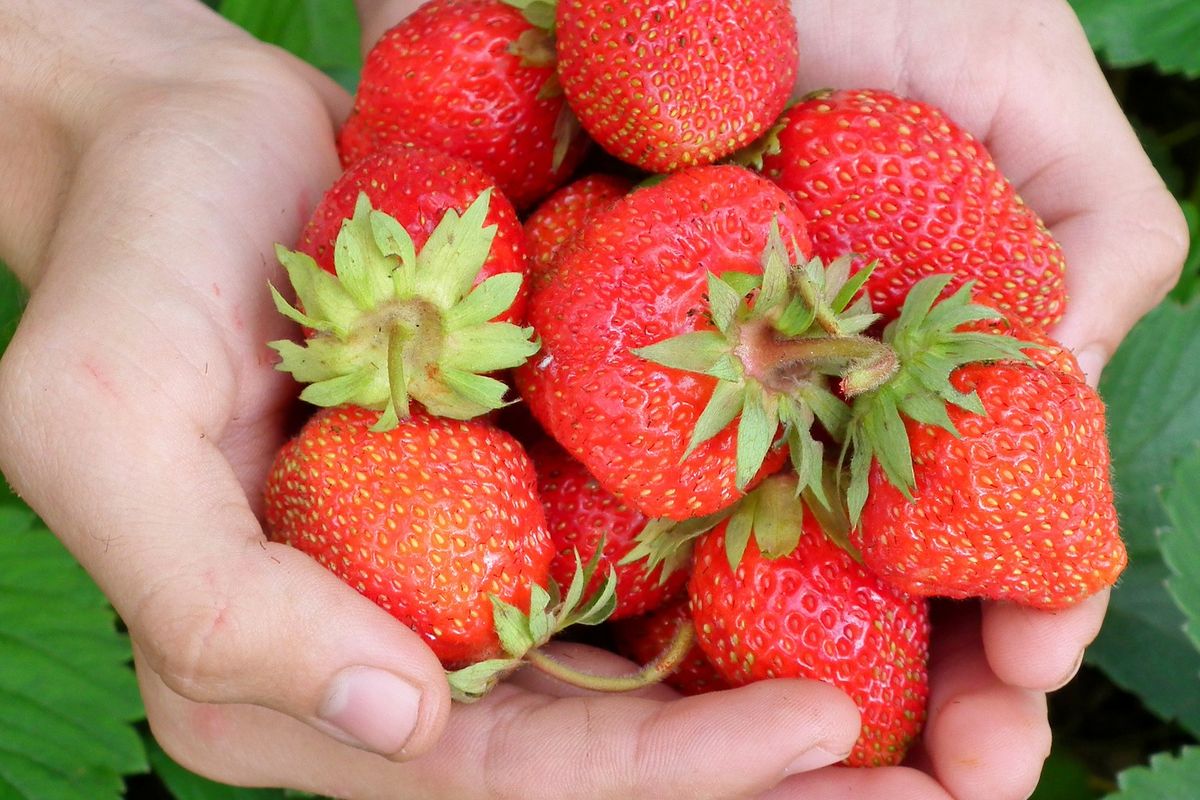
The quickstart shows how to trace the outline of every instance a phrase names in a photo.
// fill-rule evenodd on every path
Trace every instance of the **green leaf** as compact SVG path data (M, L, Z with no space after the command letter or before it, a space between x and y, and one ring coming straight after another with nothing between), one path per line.
M186 769L170 758L154 740L149 739L147 749L150 763L154 771L176 800L283 800L288 795L282 789L255 789L231 786L208 780Z
M1200 49L1195 45L1200 39L1200 4L1192 0L1141 0L1137 3L1126 0L1071 0L1071 4L1078 15L1094 48L1101 52L1107 62L1114 67L1129 67L1152 62L1163 73L1181 72L1192 78L1200 76Z
M0 798L104 800L123 796L123 775L148 769L142 742L132 724L144 716L130 662L129 640L115 629L115 615L86 573L28 509L10 501L0 508L0 627Z
M1042 773L1036 790L1029 800L1094 800L1100 795L1092 786L1093 781L1090 773L1084 764L1068 754L1055 749L1043 765Z
M1171 294L1172 298L1181 303L1188 302L1200 295L1200 206L1191 201L1182 201L1181 207L1188 225L1190 236L1190 247L1188 255L1183 266L1180 278Z
M1105 625L1086 657L1120 686L1138 695L1149 709L1165 719L1175 719L1196 735L1200 735L1200 693L1196 689L1200 655L1183 630L1185 617L1164 586L1170 574L1161 557L1156 532L1170 522L1159 496L1173 483L1175 466L1182 458L1193 454L1200 439L1200 358L1200 302L1182 306L1169 301L1160 305L1133 329L1104 372L1100 388L1108 406L1108 422L1117 505L1131 563L1114 589Z
M1117 779L1119 791L1106 796L1103 800L1191 800L1196 797L1196 791L1200 784L1200 747L1185 747L1178 756L1162 753L1152 756L1149 767L1135 767L1121 772Z
M355 86L362 61L360 41L361 31L354 5L343 0L221 0L218 6L220 13L261 40L281 47L325 72L352 92Z
M1165 497L1165 508L1171 524L1161 532L1161 550L1164 561L1172 573L1167 588L1187 618L1186 631L1200 651L1200 494L1195 490L1200 484L1200 446L1181 462L1175 472L1174 482Z

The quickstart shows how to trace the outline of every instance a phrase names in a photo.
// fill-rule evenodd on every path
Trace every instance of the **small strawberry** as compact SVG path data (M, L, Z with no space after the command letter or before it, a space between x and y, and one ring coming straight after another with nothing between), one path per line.
M945 288L948 278L925 280L913 289L899 320L885 336L899 357L900 367L893 380L856 398L849 433L851 448L851 512L862 516L854 541L867 564L884 579L912 594L1002 599L1046 609L1067 607L1113 584L1126 564L1127 555L1119 534L1110 478L1104 407L1099 395L1081 379L1081 370L1067 352L1057 347L1024 359L1017 339L973 332L968 325L991 311L968 303L968 286L930 310L933 299Z
M657 607L683 587L687 576L684 570L675 570L664 577L661 564L649 569L644 562L622 563L622 559L637 545L636 537L650 522L644 515L624 505L601 487L582 465L549 440L544 440L529 450L538 475L538 492L545 510L546 521L556 552L550 568L553 579L564 586L576 569L576 559L590 560L602 543L596 580L611 567L616 573L617 605L610 618L614 620L641 614Z
M559 76L569 103L585 129L611 154L650 172L666 172L711 163L750 143L773 122L791 95L797 70L797 34L790 4L782 0L634 0L617 4L596 0L558 0L555 24Z
M687 598L684 597L645 615L624 620L613 626L618 652L639 663L647 662L667 646L681 624L692 625ZM663 681L687 696L728 689L729 685L709 662L698 645L694 645L674 672Z
M650 517L683 520L715 513L735 503L753 483L781 466L785 455L776 444L786 444L805 485L812 484L821 464L821 446L809 432L816 419L832 431L844 423L846 409L829 388L828 377L849 359L867 358L880 347L858 335L876 318L851 301L861 283L848 280L849 263L794 265L808 255L804 225L796 208L779 188L740 166L710 166L687 170L629 194L595 215L555 262L553 279L538 287L531 299L529 320L542 341L542 352L515 373L519 389L539 422L614 496Z
M750 496L763 495L750 521L740 513L697 541L689 593L699 645L719 674L733 686L770 678L803 678L821 680L846 691L862 714L861 734L845 764L852 766L898 765L923 724L927 694L928 612L926 601L913 598L883 582L831 540L813 515L806 515L794 494L794 479L776 475ZM783 554L769 559L760 548L762 525L775 529L772 537L788 537Z
M787 190L806 216L816 255L826 259L854 252L881 262L867 285L875 310L888 318L895 316L908 292L920 279L936 274L952 274L951 291L974 279L979 301L995 307L1036 330L1046 331L1061 319L1066 306L1063 252L1035 212L1025 205L993 162L984 145L934 107L880 90L821 92L787 110L770 134L771 141L757 146L763 173Z
M350 403L383 412L378 425L384 429L409 413L411 400L440 416L465 419L502 407L508 385L489 374L516 365L537 350L529 329L513 324L523 316L526 263L522 231L513 211L483 174L458 159L428 149L400 147L378 152L350 168L325 195L304 232L299 253L276 248L297 295L297 308L275 291L276 308L308 330L304 345L287 340L271 343L281 356L280 368L308 385L300 397L325 408Z
M431 0L382 36L366 57L353 111L337 137L344 167L393 143L412 143L436 148L470 162L494 178L503 192L518 207L527 207L568 178L585 153L587 141L569 111L556 78L553 41L545 31L528 23L517 9L498 0Z
M529 254L531 283L535 288L550 271L551 262L562 246L583 228L588 219L597 211L604 209L629 192L633 183L625 178L603 174L593 174L575 181L559 190L545 200L525 221L526 246Z
M526 611L529 607L531 586L546 586L554 550L536 492L536 478L530 459L508 435L481 422L448 420L417 413L385 433L371 431L376 415L361 408L345 407L319 411L279 453L266 486L266 527L271 538L301 549L422 636L446 666L460 666L503 655L501 641L494 629L491 596Z

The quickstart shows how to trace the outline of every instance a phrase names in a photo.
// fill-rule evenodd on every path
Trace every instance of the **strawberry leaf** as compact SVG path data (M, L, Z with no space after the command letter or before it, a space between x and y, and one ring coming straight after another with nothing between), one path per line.
M1195 788L1200 785L1200 747L1185 747L1177 756L1162 752L1152 756L1148 767L1134 767L1118 774L1117 779L1119 790L1106 796L1103 800L1181 800L1195 796Z
M1153 62L1164 73L1180 72L1189 77L1200 77L1200 50L1194 46L1200 38L1200 5L1190 0L1153 0L1133 4L1125 0L1071 0L1071 4L1078 15L1094 48L1100 51L1111 66L1126 67Z
M1164 503L1170 526L1160 531L1162 556L1172 575L1167 584L1168 590L1187 619L1185 630L1200 652L1200 495L1194 490L1200 483L1200 447L1180 462L1174 474L1174 482L1164 498Z

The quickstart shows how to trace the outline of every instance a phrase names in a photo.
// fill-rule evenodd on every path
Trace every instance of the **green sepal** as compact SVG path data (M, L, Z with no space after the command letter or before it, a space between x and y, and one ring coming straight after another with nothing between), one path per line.
M452 700L462 703L473 703L485 697L498 682L519 667L523 662L519 659L489 659L460 669L446 671Z
M763 170L765 157L769 155L778 155L783 148L779 140L780 134L786 129L788 122L787 118L782 116L757 139L728 158L728 162L740 165L759 172Z
M534 619L538 616L532 605L533 590L541 588L535 585L531 589L531 606L528 616L514 606L499 599L494 595L488 595L493 607L493 619L495 631L505 652L514 658L520 658L537 643L533 630L545 628L544 607L541 615L543 619L535 623Z
M725 529L725 547L726 557L731 569L736 570L743 556L753 530L753 524L759 496L756 492L752 492L741 500L735 513L730 517Z
M564 101L561 105L553 131L554 148L552 154L551 172L557 173L565 161L571 145L581 134L583 129L581 124L568 103Z
M719 381L708 402L698 418L693 430L690 440L682 456L681 461L689 457L699 445L712 438L735 420L743 408L745 391L743 385L727 381Z
M680 521L663 518L650 519L635 537L635 546L618 562L624 566L645 560L644 571L647 575L661 565L658 581L658 585L663 585L672 574L685 567L690 560L695 539L717 526L735 510L737 504L733 507L701 517Z
M747 383L743 395L743 404L737 430L735 486L743 491L760 469L773 442L779 427L778 402L776 397L765 394L758 383Z
M714 274L708 272L707 281L708 297L711 318L716 328L723 333L728 333L742 301L742 295L731 285Z
M630 350L634 355L657 364L675 369L699 373L706 373L713 368L721 357L729 352L731 345L726 337L715 331L695 331L676 336L651 345Z
M553 32L555 27L555 20L557 0L502 0L504 3L520 10L527 21L532 25L546 31Z
M777 219L772 219L768 235L768 243L762 254L762 274L760 290L754 303L753 312L755 318L760 318L789 299L788 292L789 267L791 260L782 240Z
M730 517L725 529L725 554L731 568L736 570L752 537L761 554L770 559L783 557L793 552L803 533L804 507L798 495L794 476L785 474L770 476L759 487L742 499Z
M394 218L372 208L365 193L360 193L353 216L342 224L335 247L335 276L320 268L309 256L276 248L296 293L298 307L293 307L273 285L270 294L279 312L313 332L304 344L283 340L269 343L282 356L277 368L310 385L300 395L306 401L325 406L348 403L383 412L372 430L388 430L409 414L414 400L434 414L464 420L506 405L507 386L486 374L520 365L539 348L532 329L495 321L513 305L524 281L520 272L492 276L473 287L494 240L497 226L485 224L492 190L485 190L460 214L447 210L419 254L410 236Z

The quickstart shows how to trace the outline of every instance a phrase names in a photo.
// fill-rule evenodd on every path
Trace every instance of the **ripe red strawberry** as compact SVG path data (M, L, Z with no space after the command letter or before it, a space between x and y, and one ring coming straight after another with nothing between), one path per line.
M686 596L645 615L623 620L613 628L619 652L637 663L647 663L666 648L682 622L692 625ZM698 645L694 645L679 666L663 681L688 696L726 689L730 686L709 662Z
M504 197L495 192L495 182L466 161L427 147L395 146L380 149L347 169L322 197L301 235L298 250L310 256L327 272L334 273L334 245L345 220L352 218L360 193L365 193L373 208L394 217L410 235L414 247L419 252L448 209L462 214L484 191L492 190L485 224L497 226L489 254L473 283L477 284L494 275L506 273L528 274L529 268L522 228L514 210ZM499 319L520 323L524 318L527 291L524 283L511 307Z
M848 90L818 94L783 113L762 158L762 172L785 188L804 211L817 255L826 259L854 251L881 262L867 285L876 311L892 318L917 280L936 274L953 274L950 291L974 278L978 299L1043 332L1061 320L1066 304L1063 252L1035 212L1024 204L993 162L984 145L932 106L879 90Z
M527 207L568 178L585 153L586 141L570 113L556 80L553 43L548 34L526 21L519 10L498 0L432 0L383 35L366 57L353 112L339 133L339 147L344 167L391 143L415 143L439 149L466 160L493 177L507 197L518 207Z
M734 687L769 678L805 678L825 681L847 692L862 714L861 734L845 764L852 766L898 765L923 724L927 694L928 610L926 601L913 598L880 580L830 539L810 513L800 523L798 502L792 499L792 510L787 519L799 541L788 554L772 559L762 555L757 537L749 537L736 567L731 567L727 539L737 524L737 517L697 540L689 592L698 643L717 672ZM774 477L758 491L781 491L790 497L792 489ZM766 524L783 525L778 514Z
M529 329L512 324L523 317L527 262L523 248L523 234L514 212L486 176L463 161L430 149L399 146L377 152L353 165L327 192L304 231L298 253L276 248L298 298L294 307L275 291L277 309L307 329L303 346L289 340L271 343L282 356L279 367L308 385L300 398L325 408L350 403L382 412L378 426L384 429L408 414L413 400L435 415L465 420L503 406L509 387L491 374L515 366L537 350Z
M617 4L592 0L558 0L555 29L561 84L571 106L585 129L612 155L651 172L671 172L685 167L711 163L750 143L774 121L792 93L797 67L797 33L789 2L778 0L639 0Z
M966 302L966 288L928 312L928 302L945 287L945 279L916 286L889 338L902 363L893 383L857 399L851 431L852 512L861 505L861 524L853 539L867 565L884 579L912 594L1003 599L1050 610L1071 605L1113 584L1126 564L1126 551L1119 535L1111 485L1103 401L1083 380L1075 360L1063 349L1036 352L1028 362L1018 361L1019 343L1007 336L980 338L980 334L956 329L978 314ZM971 349L982 345L999 348L983 364Z
M607 207L632 189L632 182L626 178L602 174L593 174L577 180L557 191L543 202L529 217L525 223L526 246L529 254L531 283L535 288L550 271L551 262L561 247L583 228L589 218L597 211Z
M549 440L544 440L529 450L538 475L538 492L545 510L546 524L554 543L555 555L550 567L551 577L561 585L567 585L577 568L576 555L585 563L591 559L602 539L604 546L593 582L599 584L600 578L612 568L616 573L617 605L610 618L614 620L641 614L657 607L683 587L687 577L686 570L674 570L665 581L661 579L661 565L647 571L644 560L622 565L621 560L635 547L637 535L647 526L648 518L623 504L602 488L582 465ZM597 586L588 586L586 592L594 591Z
M503 655L494 627L490 594L523 610L528 609L531 585L546 586L553 548L536 493L536 477L528 457L506 433L478 421L451 421L417 413L386 433L370 431L376 415L362 409L347 407L319 411L280 453L269 476L265 498L267 531L272 538L303 550L422 636L446 666L457 666Z
M540 287L531 298L529 320L542 341L542 352L516 372L518 386L538 421L615 496L648 516L681 519L703 516L732 505L755 479L780 467L784 454L771 448L785 405L733 351L743 344L747 360L756 347L746 340L764 338L781 306L740 313L738 291L710 276L730 272L760 276L773 223L801 254L808 252L803 220L784 193L769 182L737 166L714 166L690 169L628 195L592 217L585 230L559 257L555 280ZM647 348L690 333L685 343L699 341L698 353L678 358ZM820 391L819 379L788 376L786 391L799 383ZM718 361L726 365L721 379L684 370L710 368ZM781 243L770 260L783 271L788 258ZM720 309L714 313L708 297L720 291ZM743 433L742 461L739 466L739 430ZM739 412L750 424L733 423Z

